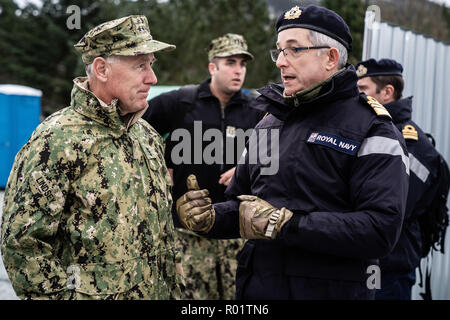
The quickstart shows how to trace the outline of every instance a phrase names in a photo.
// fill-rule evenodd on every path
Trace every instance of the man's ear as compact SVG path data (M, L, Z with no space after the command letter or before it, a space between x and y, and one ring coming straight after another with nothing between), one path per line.
M215 63L213 62L209 62L208 67L209 72L212 77L213 75L217 69L217 67Z
M92 71L95 75L98 80L102 82L106 82L108 78L109 72L109 66L106 61L107 60L102 57L99 57L95 58L92 64Z
M387 101L394 101L394 96L395 90L394 88L390 83L383 88L384 93L383 96L386 102Z
M339 61L339 51L335 48L330 48L327 52L327 56L328 58L326 62L325 69L328 71L330 71L336 68L337 68Z

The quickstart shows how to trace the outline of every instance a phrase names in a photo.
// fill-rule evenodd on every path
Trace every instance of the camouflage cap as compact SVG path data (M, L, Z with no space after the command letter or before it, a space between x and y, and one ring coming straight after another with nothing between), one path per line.
M254 58L252 54L247 51L248 47L246 41L242 35L228 33L228 34L212 40L208 48L208 57L209 61L216 57L225 57L242 54L248 57L248 59L253 60Z
M75 49L81 53L84 64L91 64L95 58L100 56L107 57L111 55L130 56L134 56L142 54L147 54L163 50L172 50L177 48L173 45L154 40L151 35L147 19L144 15L133 15L106 22L88 31L78 43L74 45Z

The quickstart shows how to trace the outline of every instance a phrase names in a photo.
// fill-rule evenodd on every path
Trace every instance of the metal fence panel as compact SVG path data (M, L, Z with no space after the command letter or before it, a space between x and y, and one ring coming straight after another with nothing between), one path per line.
M374 11L367 11L366 15L363 48L363 60L371 58L379 59L384 58L392 58L403 64L405 83L404 96L414 96L413 103L413 120L418 123L425 132L429 132L436 138L436 147L446 160L450 164L450 101L449 97L450 87L450 45L435 40L402 28L382 22L376 22ZM450 299L450 229L449 227L445 244L446 254L434 253L432 259L432 273L431 286L433 299ZM421 299L419 294L424 291L417 285L420 280L418 272L416 284L413 288L413 299ZM424 260L422 260L422 267L425 267ZM450 199L448 204L450 208Z

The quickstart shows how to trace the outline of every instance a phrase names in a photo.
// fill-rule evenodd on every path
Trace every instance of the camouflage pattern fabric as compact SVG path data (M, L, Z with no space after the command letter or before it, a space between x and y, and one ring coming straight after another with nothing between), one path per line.
M1 248L5 266L14 289L20 298L51 299L175 299L180 297L179 276L176 271L175 233L171 216L171 179L164 162L162 138L143 119L135 119L134 124L126 126L118 114L117 99L107 106L99 101L94 94L87 90L86 78L77 78L72 93L70 106L55 113L46 119L35 131L27 143L17 154L5 191L2 229L1 234Z
M182 299L189 300L234 300L236 287L235 283L237 263L236 255L242 248L245 240L241 239L224 240L208 239L184 229L176 229L182 253L182 265L185 276L185 287L182 293Z
M154 40L151 35L147 19L145 16L129 16L106 22L94 28L85 34L81 40L75 45L75 49L81 53L84 64L91 64L95 58L100 56L107 57L111 55L130 56L153 53L157 51L166 50L166 51L175 49L174 45Z
M212 40L208 48L208 57L209 61L217 57L226 57L240 54L245 55L248 59L253 60L254 58L252 54L247 51L248 49L247 43L242 35L228 33L228 34Z

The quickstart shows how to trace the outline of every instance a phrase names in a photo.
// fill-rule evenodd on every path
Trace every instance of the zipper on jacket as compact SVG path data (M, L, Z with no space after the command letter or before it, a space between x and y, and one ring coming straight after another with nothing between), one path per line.
M224 161L225 153L226 140L225 123L225 105L222 109L222 106L220 106L221 112L221 125L223 136L223 143L222 160L221 167L220 171L223 172L224 170L225 165Z

